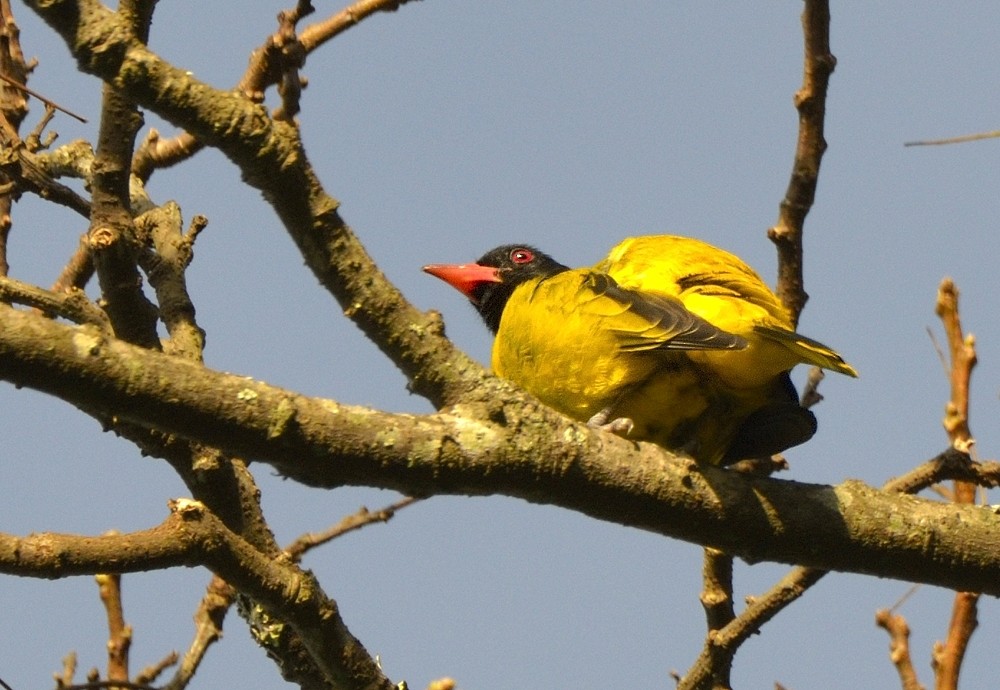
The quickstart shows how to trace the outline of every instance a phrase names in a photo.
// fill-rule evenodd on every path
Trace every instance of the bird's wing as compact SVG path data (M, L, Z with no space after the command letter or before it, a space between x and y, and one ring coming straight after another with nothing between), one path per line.
M829 347L798 334L788 311L759 275L737 256L701 241L677 236L662 235L629 238L617 245L594 269L610 275L622 288L676 298L689 311L726 332L736 334L755 344L749 359L733 358L718 359L710 352L704 356L712 358L714 369L728 371L725 378L752 382L800 363L812 364L855 377L858 373Z
M692 294L706 296L741 300L762 308L772 317L782 322L791 323L787 311L770 289L752 269L741 270L738 266L720 266L718 271L689 273L678 278L677 283L682 298Z
M621 350L634 352L658 350L731 350L744 348L748 345L744 338L720 329L689 311L678 299L669 296L622 288L607 274L594 271L581 271L582 278L576 299L582 314L600 317L604 327L613 332Z
M595 270L608 273L624 288L669 295L678 298L688 309L725 329L733 327L733 320L747 324L763 319L779 321L781 325L791 327L791 321L785 308L756 271L735 255L696 239L669 235L628 238L613 248L607 257L595 266Z

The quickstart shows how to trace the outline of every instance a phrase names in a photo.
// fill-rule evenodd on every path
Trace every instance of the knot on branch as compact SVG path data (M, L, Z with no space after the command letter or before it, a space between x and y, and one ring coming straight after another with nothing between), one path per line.
M171 499L168 503L168 507L171 512L186 520L199 520L205 515L206 507L202 502L187 498Z
M71 51L84 71L98 76L103 73L117 71L121 65L130 44L135 39L128 26L119 16L109 13L94 13L88 16L67 18L65 22L69 26L80 29L75 33L75 40L70 44ZM73 15L79 9L75 4L63 3L68 5L63 11Z

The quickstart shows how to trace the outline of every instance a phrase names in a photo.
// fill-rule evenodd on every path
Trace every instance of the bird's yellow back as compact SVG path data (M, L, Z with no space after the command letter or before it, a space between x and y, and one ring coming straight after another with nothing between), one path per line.
M790 316L777 297L755 271L737 256L702 241L678 236L661 235L629 238L613 248L607 257L595 266L595 270L606 273L625 288L669 295L680 300L686 308L721 329L745 338L750 346L738 352L693 352L691 358L704 366L734 391L757 388L801 363L811 364L854 376L857 372L833 350L822 344L796 333Z

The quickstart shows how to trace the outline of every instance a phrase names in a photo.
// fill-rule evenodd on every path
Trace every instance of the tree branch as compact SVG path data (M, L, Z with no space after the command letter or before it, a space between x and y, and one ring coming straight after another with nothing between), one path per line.
M286 560L276 560L264 554L230 531L200 502L179 498L170 503L171 514L161 525L141 532L93 537L52 534L33 534L23 538L0 534L0 572L26 576L56 578L100 572L113 562L121 573L179 566L205 565L264 607L273 616L293 627L332 686L390 690L394 687L347 629L340 617L335 603L326 596L312 575Z
M952 280L946 279L940 283L936 304L936 312L942 322L946 334L950 359L950 398L946 406L944 426L953 447L967 449L971 447L973 438L969 424L969 390L972 372L977 362L974 336L963 333L959 311L959 291ZM979 594L972 591L958 591L955 596L946 643L934 645L933 665L937 676L938 689L957 688L962 664L970 639L978 624L977 613ZM962 504L975 503L976 485L963 479L954 481L954 502Z
M798 138L791 177L785 196L780 204L778 223L768 230L768 235L777 247L779 260L777 294L796 322L808 298L804 288L802 250L802 230L805 218L813 204L821 160L826 147L824 136L825 104L829 80L837 61L830 51L829 38L830 13L827 0L805 0L802 21L804 36L804 72L802 86L795 96L795 105L799 115Z
M1000 593L1000 516L988 507L945 505L912 497L891 495L852 481L834 487L738 476L732 472L674 457L655 445L638 444L573 423L494 378L488 382L492 405L455 407L446 413L424 416L385 413L309 397L102 337L92 327L71 327L7 307L0 307L0 378L50 393L77 405L116 415L121 419L270 463L286 476L314 486L363 485L397 490L412 495L447 494L479 495L502 494L573 509L595 517L718 548L752 562L768 560L938 584L949 588Z
M328 18L303 29L300 37L295 37L294 30L298 22L313 11L312 4L301 0L293 10L279 12L279 29L267 38L262 45L253 51L247 68L236 90L254 103L262 102L267 88L286 79L293 85L298 86L301 79L297 73L306 56L329 40L373 14L382 11L394 11L408 0L360 0ZM167 139L161 138L158 132L152 129L133 159L132 171L140 180L147 181L155 169L172 166L192 156L204 147L204 143L187 131ZM289 120L297 109L297 102L294 109L284 105L275 115L277 119Z
M105 608L109 631L107 646L108 656L107 679L113 681L129 681L129 655L132 639L132 628L125 622L121 591L121 573L100 573L95 576L98 584L101 601Z
M145 296L141 288L142 280L137 264L140 247L133 224L129 186L130 165L136 137L144 119L136 106L122 90L106 82L103 87L102 106L97 148L91 170L92 201L88 241L102 293L105 308L117 335L129 341L150 348L160 347L156 329L158 309ZM135 40L145 45L153 5L122 0L117 14L124 30Z
M307 53L314 50L327 41L333 38L372 15L379 12L393 12L410 0L356 0L339 12L320 22L314 23L301 32L300 41Z
M235 589L218 576L213 576L194 616L196 626L195 635L171 680L165 685L163 690L184 690L192 680L210 646L216 642L222 635L223 622L236 596Z
M890 657L897 670L903 690L924 690L913 665L909 647L909 640L910 630L905 618L884 609L876 612L876 624L887 631L890 636Z
M420 498L406 497L374 512L364 507L360 508L356 513L346 516L336 524L321 532L302 534L284 549L284 553L294 562L301 562L303 556L310 550L327 543L348 533L377 522L385 523L394 517L397 512L421 500Z
M162 206L152 209L135 219L135 228L144 241L138 260L156 294L159 315L170 337L169 342L164 345L170 354L180 354L186 358L201 361L205 338L205 333L196 322L194 305L188 293L185 272L193 258L193 244L196 233L187 234L183 233L180 207L174 202L168 202ZM208 222L201 216L199 222Z
M4 133L1 140L8 145L20 144L19 129L28 112L27 101L25 97L27 76L31 68L25 60L19 41L19 29L14 19L9 0L0 0L0 71L7 86L0 86L0 129ZM17 176L0 170L0 256L0 276L8 276L7 246L8 236L12 226L11 210L15 196L14 192ZM17 163L12 166L17 170ZM5 159L11 154L5 154Z
M11 278L0 276L0 300L10 303L26 305L40 310L51 316L59 316L80 324L87 323L95 326L108 336L112 334L111 327L106 313L90 300L82 290L72 288L65 292L54 292Z
M275 210L316 277L337 300L348 317L406 374L413 391L429 398L437 406L453 403L467 396L481 396L482 368L444 338L439 315L420 312L389 282L337 212L338 202L326 193L308 162L295 126L270 119L265 109L230 91L217 90L163 61L127 32L118 17L96 0L28 0L27 4L63 37L82 70L102 78L133 100L226 154L240 169L246 183L260 190Z

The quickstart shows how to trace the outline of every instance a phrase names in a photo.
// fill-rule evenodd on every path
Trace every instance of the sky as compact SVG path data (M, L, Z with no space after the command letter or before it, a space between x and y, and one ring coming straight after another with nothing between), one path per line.
M477 360L488 363L490 336L462 295L419 271L425 263L469 261L498 244L528 241L569 265L592 265L623 237L667 232L694 236L734 251L773 283L777 259L766 236L788 182L797 122L791 98L801 82L801 2L467 2L427 0L367 20L308 57L301 124L310 161L371 254L416 306L442 311L450 337ZM807 303L799 330L836 348L862 375L856 380L830 374L822 384L818 434L788 454L791 480L829 484L855 477L876 486L940 452L948 442L940 424L948 383L928 328L943 342L933 309L937 285L951 275L961 290L962 323L977 337L979 364L973 377L970 423L982 458L996 458L1000 332L996 314L998 140L944 147L904 148L905 141L997 130L1000 98L990 66L1000 64L1000 4L980 0L954 4L890 1L834 4L831 43L838 60L828 99L827 140L817 198L805 228ZM552 508L505 498L433 498L308 555L305 562L339 604L346 623L392 678L420 689L435 677L452 676L462 689L671 687L670 671L685 672L703 645L699 547ZM274 214L219 153L205 150L184 166L155 173L148 190L155 201L177 200L186 218L208 216L187 281L207 338L206 364L313 395L395 411L431 412L428 402L407 393L403 376L354 328L307 270ZM1 383L0 530L11 533L130 531L157 525L185 488L163 461L145 457L64 402ZM886 635L874 625L875 610L892 606L911 589L908 583L832 573L739 650L732 676L737 688L897 687ZM105 622L92 577L49 582L6 577L0 585L0 677L16 690L44 687L67 651L77 650L81 669L105 665ZM217 3L177 0L157 5L150 46L220 89L236 85L251 50L263 42L283 4L269 0ZM191 616L210 577L202 568L124 576L134 671L190 644ZM88 126L57 117L59 143L96 136L100 82L77 73L61 40L16 3L24 51L40 61L29 85L92 120ZM50 286L86 227L80 217L27 196L15 206L9 258L12 277ZM266 513L281 543L331 524L364 505L374 510L399 498L391 492L362 489L324 491L297 486L256 465ZM193 687L282 688L285 683L233 612ZM898 609L911 623L914 661L924 683L931 684L930 649L946 632L952 594L922 586ZM1000 606L984 598L962 678L963 689L995 688L995 641L1000 633ZM784 566L736 564L737 599L763 592L787 570ZM315 2L322 17L341 5ZM174 129L148 114L147 126Z

